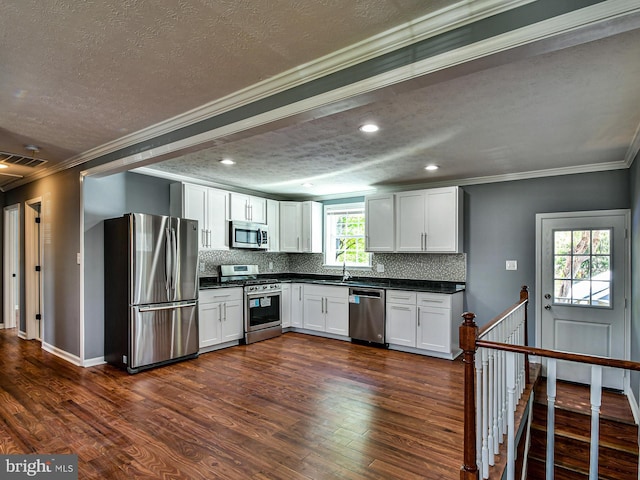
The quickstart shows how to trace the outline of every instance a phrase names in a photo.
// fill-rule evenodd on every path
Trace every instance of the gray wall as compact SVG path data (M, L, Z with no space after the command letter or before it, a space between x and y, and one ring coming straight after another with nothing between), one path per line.
M640 153L635 159L629 172L632 223L631 232L631 270L632 282L631 289L632 295L631 334L631 360L640 361L640 294L637 289L640 285L640 164ZM631 387L636 399L640 399L640 372L632 372L631 377Z
M466 309L477 314L477 323L482 326L517 300L520 286L528 285L531 298L535 298L535 214L542 213L630 208L629 170L614 171L561 176L463 187L465 194L465 250L468 259L467 274ZM529 336L531 345L535 343L535 306L531 304L529 310ZM518 271L505 271L505 260L518 260Z
M24 232L24 202L37 197L42 197L43 219L41 230L44 238L43 280L45 285L42 310L44 321L43 341L73 355L79 355L80 351L79 321L80 289L80 272L76 256L79 251L80 209L79 168L73 168L31 183L6 193L3 205L21 204L20 232ZM24 241L20 246L21 263L21 306L20 329L24 331L26 327L26 321L24 317L25 308Z
M120 216L125 213L134 212L169 215L169 181L162 179L131 173L121 173L102 178L85 178L84 182L85 260L85 302L84 306L85 324L85 359L101 358L104 353L104 304L103 300L104 284L104 262L103 223L105 219Z

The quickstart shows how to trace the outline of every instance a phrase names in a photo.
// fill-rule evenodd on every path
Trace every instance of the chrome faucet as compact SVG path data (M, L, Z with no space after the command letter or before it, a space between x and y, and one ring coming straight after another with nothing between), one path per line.
M351 278L351 274L346 270L346 262L343 261L343 276L342 281L344 282L350 279Z

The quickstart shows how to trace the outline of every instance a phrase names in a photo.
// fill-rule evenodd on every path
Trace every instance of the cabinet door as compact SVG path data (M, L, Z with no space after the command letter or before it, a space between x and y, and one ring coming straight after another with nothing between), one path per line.
M438 352L446 353L450 353L451 349L451 338L450 334L451 314L451 309L425 307L419 307L418 311L417 348L425 349Z
M425 220L425 205L424 194L421 190L414 192L405 192L396 194L396 251L403 252L421 252L424 248Z
M386 342L390 344L401 345L411 347L416 347L417 321L416 306L408 304L393 304L387 303L386 310Z
M291 287L291 327L303 328L304 310L304 293L302 284L292 284Z
M329 297L325 297L325 311L326 323L325 321L326 332L338 335L348 336L349 330L349 311L348 298Z
M202 348L221 343L221 330L222 316L221 303L199 303L199 347Z
M200 233L199 238L199 249L208 248L210 235L209 229L207 208L208 206L208 188L203 186L187 184L183 184L183 190L184 200L182 217L190 219L194 219L198 221Z
M228 209L229 193L224 191L213 189L208 189L207 214L208 212L209 243L209 248L220 250L229 248L229 234Z
M310 201L302 202L301 240L301 251L307 253L322 253L323 249L322 229L323 217L323 207L321 203Z
M458 189L454 187L450 188L434 189L425 191L426 201L426 246L425 250L428 252L459 252L458 237Z
M291 312L292 308L291 297L291 293L292 289L290 284L282 284L281 305L281 315L282 327L286 328L291 326Z
M252 196L249 199L249 217L251 222L266 224L267 222L267 200L264 198Z
M240 339L244 336L243 313L243 302L235 300L237 301L224 302L221 306L222 310L221 335L221 342L226 342Z
M229 194L230 200L230 220L250 221L249 212L250 204L248 195L241 194L233 192Z
M280 206L278 201L267 199L267 213L266 222L268 226L269 234L269 251L274 252L280 251L280 244L279 240L280 236Z
M377 252L393 252L395 247L395 223L394 200L393 194L369 196L365 197L365 247L366 251Z
M301 221L302 207L299 202L280 202L280 250L283 252L301 252Z
M321 331L324 332L326 328L325 311L325 298L321 296L304 294L304 303L303 326L305 329Z

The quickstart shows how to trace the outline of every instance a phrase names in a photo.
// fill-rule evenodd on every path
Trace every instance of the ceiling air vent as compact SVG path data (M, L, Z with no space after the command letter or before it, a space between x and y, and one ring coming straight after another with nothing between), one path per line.
M47 162L46 160L41 159L18 154L11 153L5 152L0 152L0 162L7 164L18 165L26 167L34 168L38 167Z

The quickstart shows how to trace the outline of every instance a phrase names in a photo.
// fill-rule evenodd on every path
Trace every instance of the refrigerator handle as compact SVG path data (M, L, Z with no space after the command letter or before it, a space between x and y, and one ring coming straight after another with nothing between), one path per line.
M172 264L173 268L171 288L174 292L176 288L177 278L179 270L179 263L178 246L175 228L171 228L172 255Z
M175 304L177 303L167 304L154 305L142 306L137 309L141 312L157 311L164 310L171 310L188 307L193 307L197 305L197 302L193 301L194 302L190 302Z
M167 292L168 297L171 287L172 263L173 258L172 257L171 238L169 228L165 228L165 285Z

